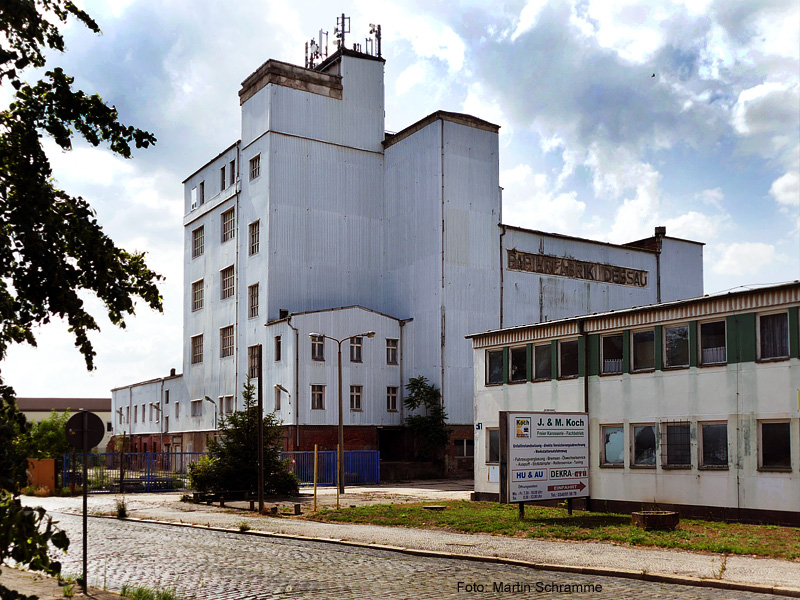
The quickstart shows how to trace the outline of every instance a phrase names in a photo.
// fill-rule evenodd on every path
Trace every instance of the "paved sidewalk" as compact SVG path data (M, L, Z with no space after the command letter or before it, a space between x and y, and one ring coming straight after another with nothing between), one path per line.
M737 590L752 585L754 591L768 591L800 598L800 562L730 555L725 559L718 555L617 545L612 543L546 541L477 534L462 534L443 531L312 522L285 516L262 516L228 506L224 508L180 502L180 496L175 494L128 494L126 498L130 518L237 530L244 523L254 532L372 546L464 558L484 558L530 564L543 568L597 574L614 575L699 584L723 585L732 583ZM383 502L434 501L468 498L467 484L422 482L399 487L377 487L349 488L342 500L343 505ZM42 505L52 512L80 513L80 498L27 498L25 502ZM116 496L92 496L89 500L90 513L98 514L114 514ZM335 503L335 490L327 489L323 494L325 504ZM306 498L304 511L312 499Z

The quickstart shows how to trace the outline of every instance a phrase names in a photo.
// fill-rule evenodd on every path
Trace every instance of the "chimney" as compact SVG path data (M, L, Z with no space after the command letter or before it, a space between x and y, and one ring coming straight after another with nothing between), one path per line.
M170 371L170 376L173 377L176 375L176 370L175 368L171 368Z

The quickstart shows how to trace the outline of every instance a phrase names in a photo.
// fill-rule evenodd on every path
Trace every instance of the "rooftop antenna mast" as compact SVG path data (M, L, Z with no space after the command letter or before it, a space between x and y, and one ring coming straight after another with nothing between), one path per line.
M370 35L374 35L375 40L377 48L377 52L376 56L380 59L382 55L381 52L381 24L370 24ZM368 37L367 42L367 46L371 51L372 47L372 39Z
M335 36L337 46L340 50L345 48L345 34L350 32L350 17L346 17L342 12L341 17L337 17L337 26L334 31L334 38Z
M314 68L318 60L327 58L328 54L328 32L321 29L320 28L319 33L318 41L313 38L305 44L305 54L306 52L305 65L309 70Z

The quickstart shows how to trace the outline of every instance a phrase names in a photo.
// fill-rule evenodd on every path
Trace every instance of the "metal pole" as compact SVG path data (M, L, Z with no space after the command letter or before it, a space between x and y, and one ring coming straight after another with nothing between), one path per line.
M264 433L263 424L263 388L262 349L262 345L258 344L258 381L257 396L258 400L257 404L258 418L258 437L257 441L258 449L258 492L259 514L264 514L264 468L263 437Z
M87 502L88 480L88 412L84 412L83 417L83 511L82 523L83 537L83 566L82 585L83 593L87 594L87 557L88 553L87 536Z
M341 349L342 341L338 341L338 445L337 452L338 482L339 493L344 494L344 462L343 458L344 444L343 415L342 380L342 351Z
M337 511L340 507L340 500L339 483L338 479L339 475L339 471L338 464L337 464L337 471L336 494L336 503ZM337 445L337 462L338 463L340 446Z
M314 446L314 512L318 511L317 510L317 490L318 468L318 446L316 443Z

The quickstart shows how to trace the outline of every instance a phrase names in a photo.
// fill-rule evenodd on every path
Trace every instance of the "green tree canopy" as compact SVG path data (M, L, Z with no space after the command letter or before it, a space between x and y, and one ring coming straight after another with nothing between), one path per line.
M124 316L132 314L137 296L153 309L162 310L162 300L156 284L162 278L147 267L143 253L129 253L117 247L101 228L88 202L57 188L41 139L47 135L64 150L70 150L75 134L94 146L106 143L111 151L128 159L133 147L144 148L155 142L154 135L119 122L115 106L109 106L98 96L73 89L74 80L58 67L45 71L39 80L29 84L22 76L27 68L44 69L47 56L65 50L61 29L68 19L77 20L97 34L100 30L94 20L68 0L1 0L0 5L0 86L14 88L13 101L0 114L0 362L5 358L9 344L22 342L35 345L34 327L48 323L53 315L65 319L88 369L94 368L94 352L88 333L99 328L95 318L87 312L80 294L88 291L100 299L111 322L124 328ZM32 568L57 573L61 565L47 558L47 542L66 549L67 537L55 531L41 509L34 510L22 507L18 497L20 486L25 484L25 457L18 454L11 439L29 430L23 415L17 410L13 390L0 380L0 564L9 557ZM13 598L13 593L0 586L0 597Z
M71 415L69 410L59 414L54 408L48 417L38 422L29 423L28 431L17 438L18 451L23 457L40 459L45 458L60 458L72 450L66 438L66 424Z
M255 388L249 378L243 388L243 409L229 414L219 423L219 437L208 441L208 457L190 465L191 485L198 491L242 491L255 492L258 488L257 464L258 410L255 398ZM263 444L264 452L264 476L265 492L269 494L297 494L298 482L294 475L287 472L286 465L280 458L283 432L273 412L263 416L264 430Z
M406 423L414 434L420 458L426 460L430 460L442 457L442 453L449 440L450 431L446 425L447 415L442 403L440 390L423 376L411 378L405 387L408 392L404 400L404 404L407 409L415 411L424 408L424 414L412 414L406 418Z

